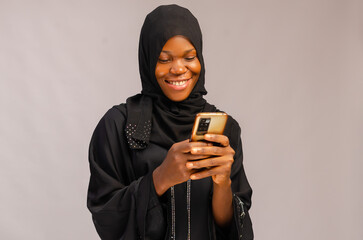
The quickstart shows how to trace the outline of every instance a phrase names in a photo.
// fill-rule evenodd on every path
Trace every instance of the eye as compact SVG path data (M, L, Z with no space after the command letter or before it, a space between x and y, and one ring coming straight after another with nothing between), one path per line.
M171 60L169 59L163 59L159 58L158 61L161 63L167 63Z
M191 61L195 59L197 57L195 56L192 56L184 58L188 61Z

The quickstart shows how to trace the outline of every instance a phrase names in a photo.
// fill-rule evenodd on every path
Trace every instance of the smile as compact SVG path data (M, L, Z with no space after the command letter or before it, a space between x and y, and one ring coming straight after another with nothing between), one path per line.
M165 81L168 85L169 86L172 88L176 90L181 90L185 89L188 85L189 84L189 80L191 80L191 77L190 79L182 80L165 80Z
M176 81L171 81L165 80L167 83L178 86L183 85L190 79L186 79L188 80Z

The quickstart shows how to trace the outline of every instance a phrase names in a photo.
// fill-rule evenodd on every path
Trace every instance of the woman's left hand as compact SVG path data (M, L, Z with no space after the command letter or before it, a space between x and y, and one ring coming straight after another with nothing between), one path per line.
M230 146L228 137L224 135L212 134L204 134L204 139L210 142L217 143L221 146L218 146L193 147L190 154L201 155L210 155L211 157L206 159L189 161L186 164L187 168L195 170L201 169L189 177L193 180L202 179L211 176L215 184L220 185L229 185L231 181L230 178L231 171L231 167L234 161L234 156L235 152Z

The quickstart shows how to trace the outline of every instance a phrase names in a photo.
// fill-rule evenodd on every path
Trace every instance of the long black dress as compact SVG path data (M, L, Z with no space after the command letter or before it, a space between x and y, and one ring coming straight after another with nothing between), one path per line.
M206 111L218 111L214 106L207 103L202 96L206 93L204 86L204 64L201 48L201 33L198 23L188 10L175 5L159 7L149 14L145 21L141 34L139 52L140 73L143 86L142 93L129 98L126 103L111 108L98 123L91 140L89 151L89 158L91 174L88 193L87 205L92 214L92 218L98 233L102 239L186 239L189 232L191 239L253 239L252 225L248 212L251 205L252 191L245 174L243 166L242 142L240 136L241 131L239 125L233 118L229 117L224 134L229 138L231 147L235 150L234 162L232 166L231 176L233 196L234 218L230 228L222 230L214 223L211 205L213 190L212 179L208 178L191 182L191 187L189 192L185 182L170 189L162 196L158 197L155 191L152 175L153 170L161 164L173 143L188 139L196 113ZM197 50L197 55L202 67L201 74L195 87L187 99L178 103L168 100L162 93L156 82L154 73L156 61L162 47L169 38L176 35L187 36Z
M167 223L170 218L170 190L159 199L155 191L152 176L153 170L160 165L169 150L151 142L146 149L140 150L131 150L127 141L126 128L127 111L125 103L110 109L104 116L96 127L91 141L89 155L91 174L88 196L88 206L92 214L94 223L99 234L102 239L138 239L142 235L147 239L163 239L170 236L171 227ZM226 234L214 225L210 205L210 190L211 184L203 182L200 185L209 187L203 190L192 182L192 190L191 197L202 192L208 200L203 206L208 206L208 216L198 216L207 220L210 231L210 239L229 239L253 239L252 227L248 212L251 202L251 195L252 191L247 181L242 162L243 158L240 134L240 128L235 120L230 116L224 134L229 137L231 146L236 152L231 174L232 190L235 195L234 202L234 221L228 237L220 237ZM192 202L192 226L198 225L198 220L193 220L194 215ZM192 235L192 239L201 239ZM243 203L243 210L241 205L239 198ZM198 231L197 227L191 229ZM198 205L194 207L198 210Z

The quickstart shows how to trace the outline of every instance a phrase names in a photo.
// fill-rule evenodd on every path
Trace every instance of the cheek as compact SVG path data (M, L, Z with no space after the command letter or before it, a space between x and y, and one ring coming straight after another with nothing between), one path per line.
M200 65L199 61L194 61L196 62L190 63L189 67L190 71L192 71L194 74L199 75L201 70L201 63Z
M167 75L169 71L168 70L169 68L165 65L157 64L155 70L155 75L158 81L160 78L164 78Z

